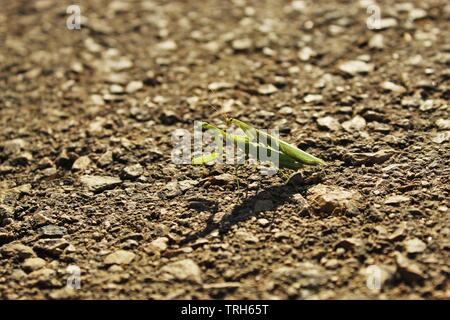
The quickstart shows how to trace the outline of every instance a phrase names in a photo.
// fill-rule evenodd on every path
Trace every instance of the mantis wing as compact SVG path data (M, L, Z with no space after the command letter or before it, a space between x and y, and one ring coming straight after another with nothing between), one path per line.
M279 150L286 155L294 160L304 164L313 165L323 165L326 163L324 161L280 139L255 128L239 120L233 118L228 121L242 129L249 138L253 140L257 139L257 141L274 149Z
M205 164L213 161L219 157L220 155L219 153L215 152L213 152L213 153L196 157L192 159L192 164L197 165L201 164Z

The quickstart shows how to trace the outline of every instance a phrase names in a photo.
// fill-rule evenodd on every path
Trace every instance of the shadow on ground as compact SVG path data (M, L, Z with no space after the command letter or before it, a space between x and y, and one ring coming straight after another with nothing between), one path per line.
M265 200L271 200L273 204L269 210L274 211L279 207L290 200L294 194L302 193L307 189L298 187L292 184L284 184L280 185L272 186L261 191L252 196L243 199L242 203L236 205L230 213L225 214L221 220L217 222L215 220L216 212L212 212L206 223L206 225L204 229L188 236L180 242L181 245L185 245L207 236L214 231L218 229L220 237L226 235L232 227L232 226L249 219L257 214L257 213L266 210L259 210L258 206L258 202Z

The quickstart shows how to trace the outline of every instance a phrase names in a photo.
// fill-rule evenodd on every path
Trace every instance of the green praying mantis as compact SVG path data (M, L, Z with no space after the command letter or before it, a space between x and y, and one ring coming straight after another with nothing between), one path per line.
M276 164L279 169L286 169L297 170L306 165L316 166L325 164L324 161L264 131L259 130L244 122L234 118L228 118L226 121L228 126L233 124L241 129L246 136L230 134L207 122L201 122L202 129L211 130L214 134L216 139L221 137L243 151L246 156L253 155L258 161L262 159L261 155L267 155L269 159L274 157L278 160ZM220 148L219 152L215 152L208 154L199 156L192 159L192 164L205 164L215 160L220 156L222 149Z

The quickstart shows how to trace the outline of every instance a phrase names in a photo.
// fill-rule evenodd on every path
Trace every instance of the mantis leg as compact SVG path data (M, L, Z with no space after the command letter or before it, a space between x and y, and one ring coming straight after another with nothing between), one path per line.
M240 198L241 191L240 193L240 189L239 174L238 176L239 170L239 165L236 165L235 167L235 171L236 185L237 191L239 195Z

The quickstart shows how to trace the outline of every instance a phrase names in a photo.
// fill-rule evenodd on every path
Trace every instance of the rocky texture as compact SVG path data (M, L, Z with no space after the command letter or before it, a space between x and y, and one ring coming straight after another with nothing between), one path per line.
M164 278L168 280L177 279L175 280L190 281L196 283L201 283L202 281L201 274L201 270L198 266L193 260L189 259L179 260L180 261L173 262L161 268L161 272Z
M344 189L344 188L319 184L308 190L308 195L307 199L313 208L315 212L321 215L358 214L358 203L361 199L361 195L357 191Z
M110 254L105 257L104 263L108 265L115 264L122 265L126 265L131 263L135 257L135 254L131 252L123 250L119 250Z
M101 192L105 190L112 189L117 186L122 182L119 178L106 176L82 176L80 180L83 185L90 191L97 193Z

